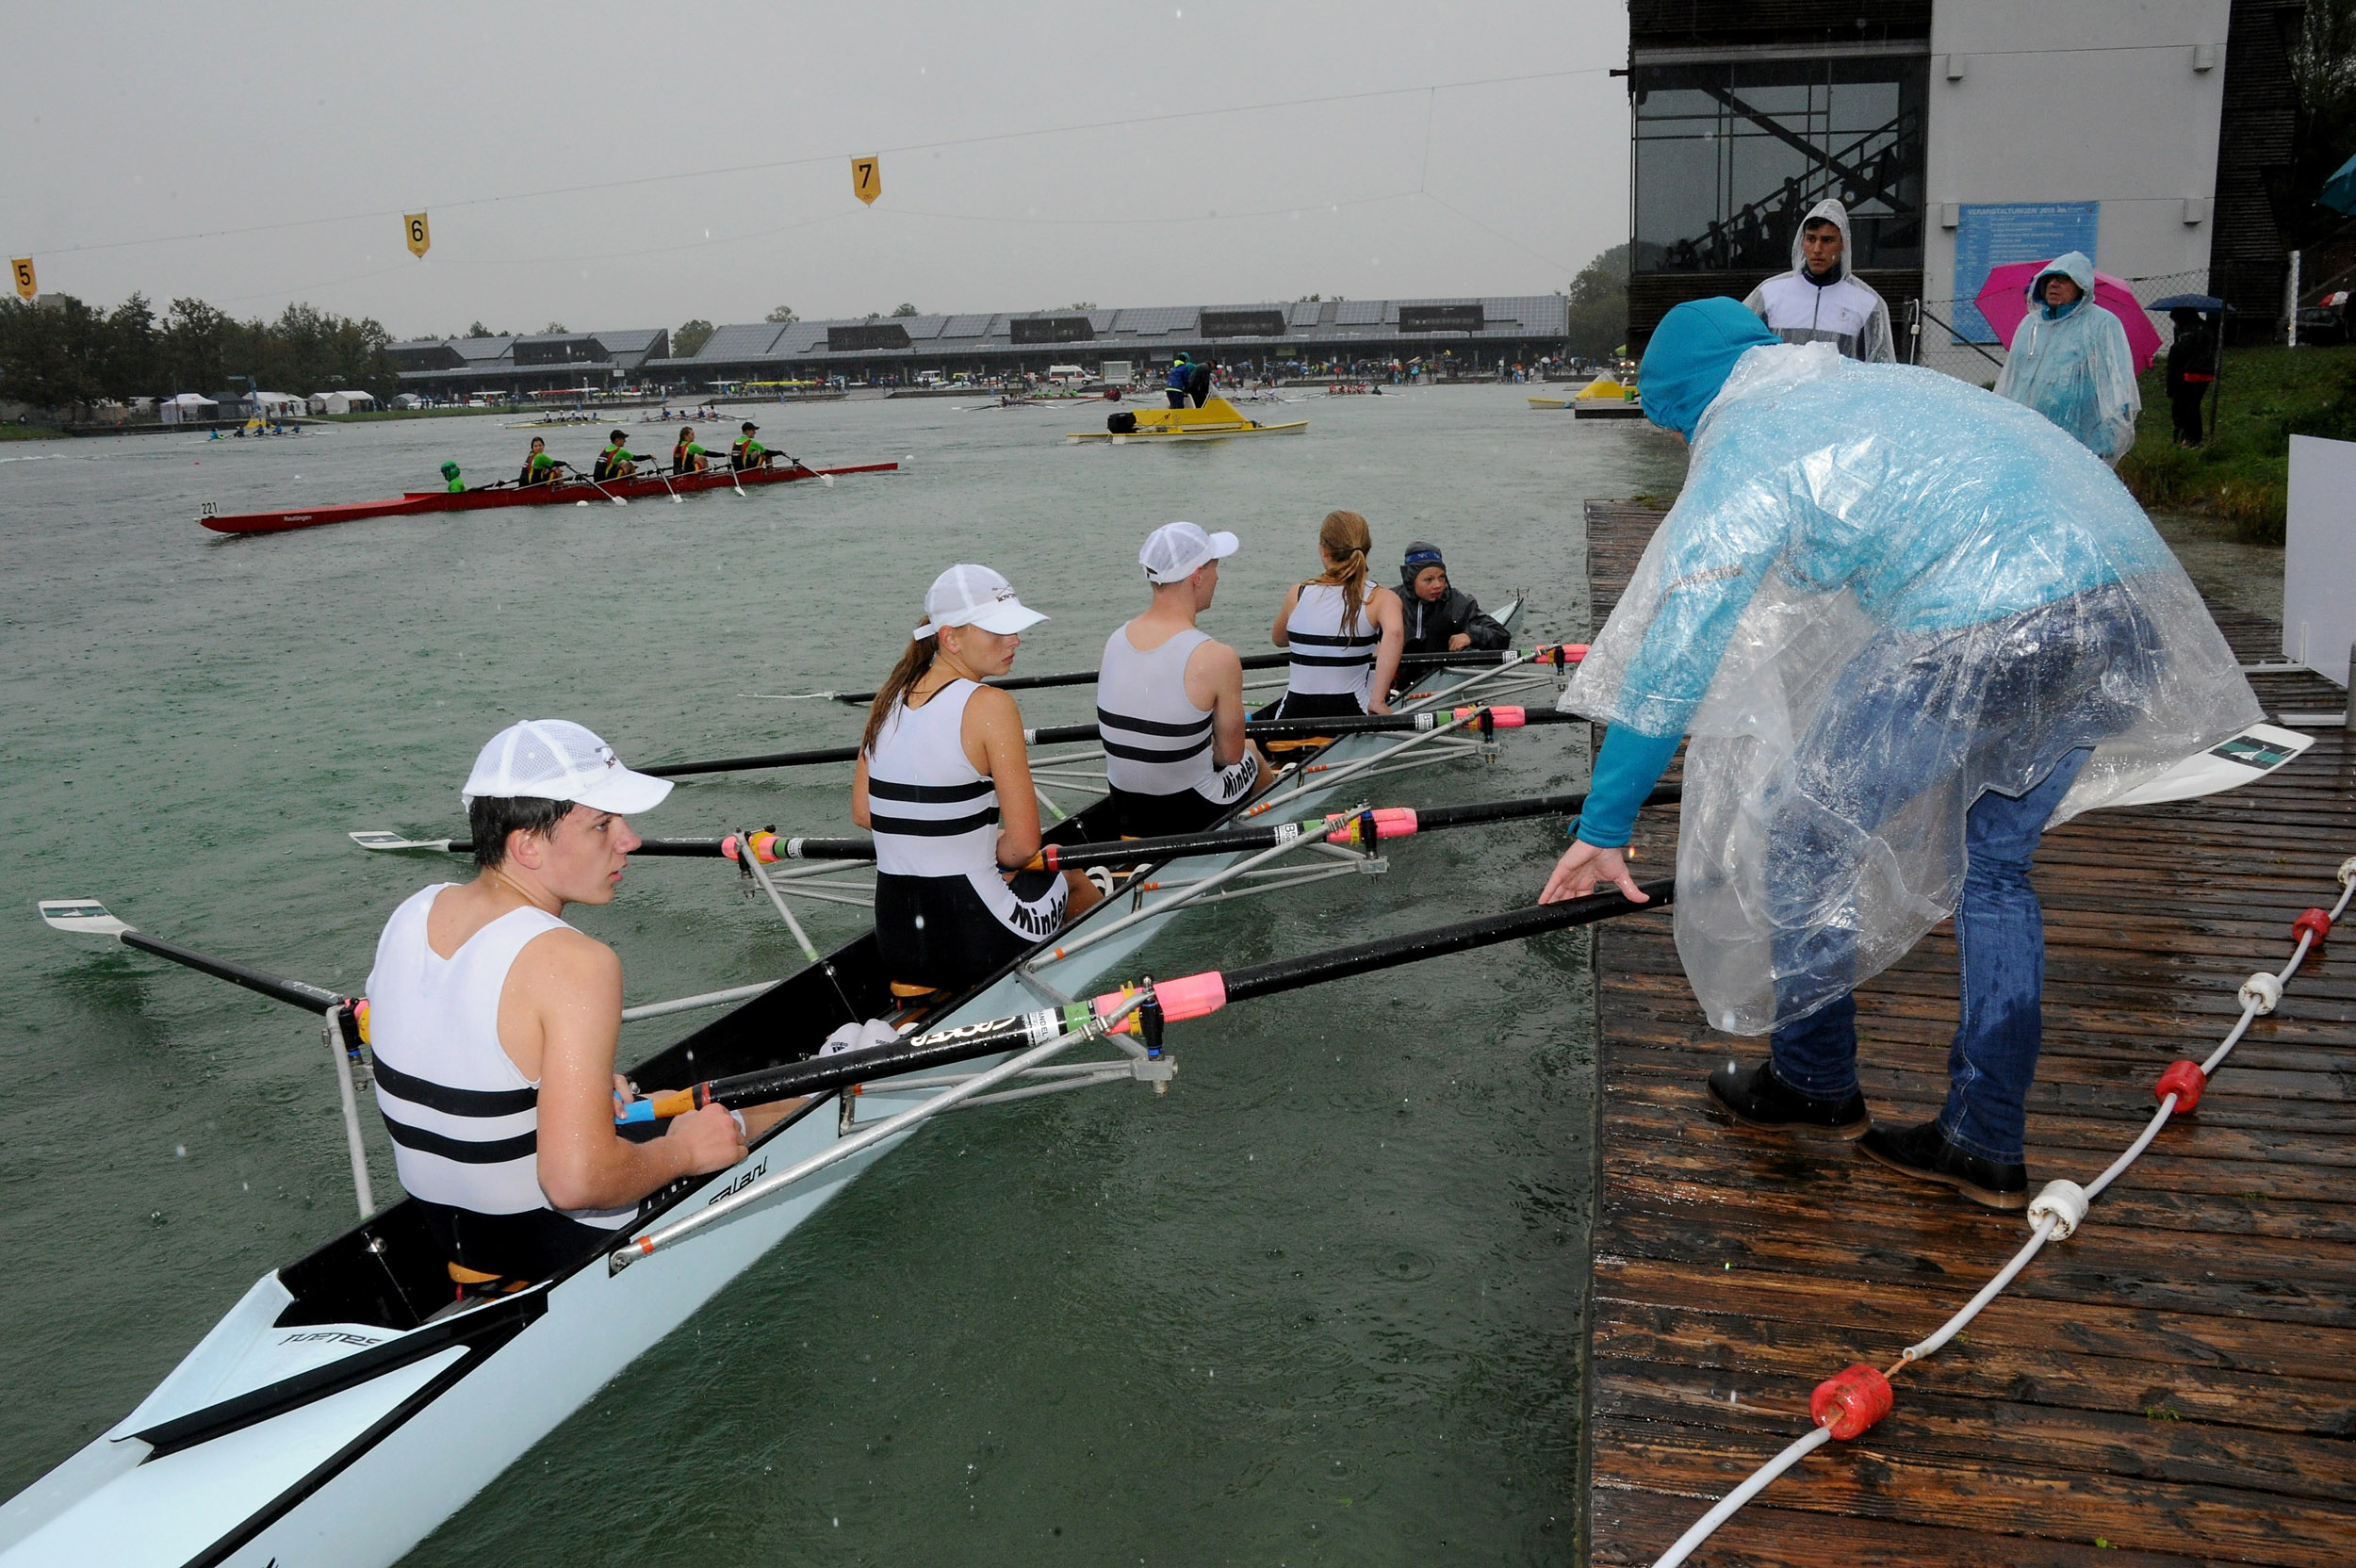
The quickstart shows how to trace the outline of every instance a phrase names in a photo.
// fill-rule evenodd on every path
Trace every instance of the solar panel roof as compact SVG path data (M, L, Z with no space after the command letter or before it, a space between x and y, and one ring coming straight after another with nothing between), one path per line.
M942 338L974 338L988 335L994 318L990 314L961 314L949 317L940 335Z

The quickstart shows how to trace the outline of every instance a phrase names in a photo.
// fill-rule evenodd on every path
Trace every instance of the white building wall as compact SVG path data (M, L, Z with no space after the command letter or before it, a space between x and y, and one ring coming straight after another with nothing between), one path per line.
M2205 270L2208 258L2231 0L1939 0L1933 10L1925 194L1932 220L1926 227L1924 297L1933 302L1954 298L1957 206L1966 203L2101 202L2098 268L2119 277L2144 277Z

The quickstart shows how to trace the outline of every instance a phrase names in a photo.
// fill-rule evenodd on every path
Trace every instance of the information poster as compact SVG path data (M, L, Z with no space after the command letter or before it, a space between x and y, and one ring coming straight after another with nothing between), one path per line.
M1998 343L1999 337L1973 302L1993 268L2014 262L2049 260L2074 250L2097 259L2100 203L1962 204L1955 244L1954 342Z
M2289 439L2289 478L2282 622L2284 656L2308 665L2346 688L2350 681L2350 643L2356 643L2356 443L2294 434Z

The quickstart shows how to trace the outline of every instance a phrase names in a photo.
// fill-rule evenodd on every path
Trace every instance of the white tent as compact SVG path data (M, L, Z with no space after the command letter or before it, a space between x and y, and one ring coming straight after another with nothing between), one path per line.
M219 406L217 400L193 393L183 393L172 398L158 400L156 406L159 421L168 424L205 420L217 416Z
M313 394L308 400L310 411L315 414L336 415L373 409L376 405L372 395L361 390L340 390Z
M254 394L254 413L257 417L275 418L300 415L307 411L306 400L289 394L264 390Z

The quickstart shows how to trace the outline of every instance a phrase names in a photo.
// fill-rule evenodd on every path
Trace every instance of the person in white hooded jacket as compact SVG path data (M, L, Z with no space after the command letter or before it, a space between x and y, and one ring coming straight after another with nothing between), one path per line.
M1852 273L1849 218L1841 203L1829 197L1816 204L1804 220L1792 244L1792 271L1766 279L1742 302L1786 343L1832 342L1843 357L1869 362L1894 363L1893 339L1888 309L1879 293Z

